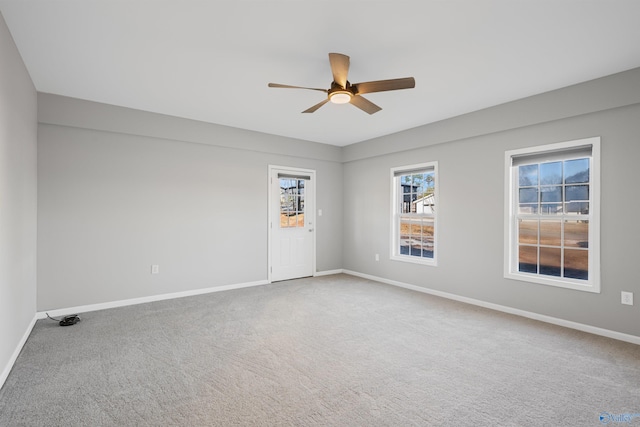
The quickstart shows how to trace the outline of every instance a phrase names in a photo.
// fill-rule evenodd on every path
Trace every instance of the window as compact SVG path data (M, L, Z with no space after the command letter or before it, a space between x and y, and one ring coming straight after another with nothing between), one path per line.
M305 192L304 194L305 181L309 177L294 177L279 173L278 177L280 184L280 228L293 228L305 226L304 210Z
M432 162L391 169L392 207L391 259L431 265L436 265L436 258L437 224L436 217L438 203L437 180L437 162Z
M506 152L505 243L505 277L513 279L593 292L600 292L599 275L599 166L600 137L578 140Z

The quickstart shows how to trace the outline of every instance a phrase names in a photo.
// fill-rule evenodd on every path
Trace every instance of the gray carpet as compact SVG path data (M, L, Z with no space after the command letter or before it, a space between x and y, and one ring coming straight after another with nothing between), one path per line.
M640 413L640 346L625 343L401 289L345 275L338 275L276 283L271 285L87 313L77 325L63 328L48 320L39 320L0 393L0 426L308 426L482 426L601 425L599 414ZM640 416L625 425L640 425Z

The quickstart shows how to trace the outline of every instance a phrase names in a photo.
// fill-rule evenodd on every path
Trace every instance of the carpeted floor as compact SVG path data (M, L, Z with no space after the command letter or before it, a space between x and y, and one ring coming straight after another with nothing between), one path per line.
M601 426L600 415L639 414L627 424L611 421L611 425L640 425L640 346L621 342L430 296L346 275L336 275L277 283L258 287L86 313L79 324L64 328L49 320L39 320L0 393L0 426L513 426Z

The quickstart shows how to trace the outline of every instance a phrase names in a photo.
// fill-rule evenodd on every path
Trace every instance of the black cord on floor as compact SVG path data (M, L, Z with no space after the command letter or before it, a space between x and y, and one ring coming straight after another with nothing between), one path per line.
M45 313L47 317L51 320L59 322L60 327L61 326L69 326L73 325L77 323L81 320L79 316L74 314L74 315L65 316L61 319L56 319L49 316L48 313Z
M57 322L61 321L60 319L56 319L49 316L48 313L45 313L47 317L51 320L55 321L59 321Z

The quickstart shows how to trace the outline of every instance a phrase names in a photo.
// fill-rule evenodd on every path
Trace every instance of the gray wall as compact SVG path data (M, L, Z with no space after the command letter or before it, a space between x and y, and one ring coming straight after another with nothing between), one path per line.
M340 148L285 138L45 94L39 94L38 174L39 192L38 240L38 310L48 310L220 286L267 280L267 180L269 164L315 169L317 173L317 207L323 210L323 216L317 218L317 271L327 271L342 268L342 165L339 161ZM150 275L151 264L160 265L160 275Z
M13 354L35 316L36 284L36 217L37 213L36 182L37 167L36 160L37 122L36 91L1 14L0 16L0 311L3 319L0 323L0 384Z
M343 264L345 269L497 304L625 333L640 336L640 311L637 306L620 305L620 290L631 291L640 296L637 261L640 222L636 218L640 205L636 186L640 154L640 69L489 109L345 148L344 180L350 184L345 192L344 259ZM601 247L602 292L597 294L503 279L504 205L504 154L506 150L583 138L593 136L602 136ZM430 267L390 260L390 186L389 169L393 167L438 160L440 197L439 216L438 267ZM382 254L379 263L374 260L374 253Z
M619 304L621 289L640 294L633 257L640 224L633 216L639 209L639 199L630 196L640 153L640 68L343 148L329 146L39 93L39 175L38 310L97 303L267 279L267 165L272 164L316 169L318 173L318 206L325 214L318 218L318 271L345 269L576 322L640 336L640 310ZM503 279L504 150L582 138L602 136L602 293L594 294ZM434 160L440 161L440 215L438 268L389 261L389 168ZM160 264L161 275L149 275L150 264ZM374 260L375 252L381 254L380 262ZM474 215L465 213L472 206Z

